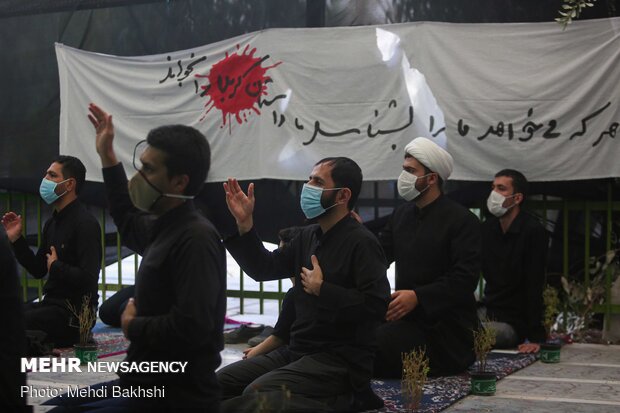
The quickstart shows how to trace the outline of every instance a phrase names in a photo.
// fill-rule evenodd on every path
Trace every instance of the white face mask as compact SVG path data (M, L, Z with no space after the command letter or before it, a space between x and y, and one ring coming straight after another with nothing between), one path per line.
M515 196L516 194L511 195L506 197L495 191L492 191L489 196L487 200L487 207L490 212L495 216L499 218L503 216L509 209L516 205L515 203L508 207L504 207L503 205L506 199L510 198Z
M415 185L418 178L422 178L427 176L431 174L429 174L418 177L415 175L404 170L403 170L400 175L397 182L397 188L400 195L403 198L407 201L411 201L417 198L423 192L425 191L430 187L428 186L421 191L418 190Z

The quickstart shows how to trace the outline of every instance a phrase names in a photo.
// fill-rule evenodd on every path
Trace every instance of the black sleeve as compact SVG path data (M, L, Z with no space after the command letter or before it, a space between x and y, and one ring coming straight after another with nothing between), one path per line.
M526 301L525 305L526 311L526 338L532 342L544 342L546 334L542 323L543 311L543 300L542 298L545 281L545 276L548 245L548 238L545 229L540 225L536 225L527 236L530 241L524 255L524 270L526 278Z
M47 264L47 259L46 254L50 252L45 250L45 248L39 248L36 254L32 252L25 238L23 236L19 238L12 244L15 256L20 264L35 278L42 278L48 273ZM46 221L42 230L41 237L41 241L40 245L43 246L47 245L47 229L50 221Z
M480 256L481 244L480 223L476 216L468 212L465 216L454 223L454 227L450 234L449 255L450 267L446 274L429 284L416 288L415 292L421 307L427 315L433 317L453 307L470 303L473 299L473 293L476 287L480 273Z
M21 357L25 356L25 347L24 324L23 324L21 291L14 258L8 241L5 237L4 230L0 228L0 313L3 317L3 336L0 342L0 362L2 366L0 373L0 406L14 408L2 411L23 411L18 409L25 405L26 398L21 396L20 390L26 383L26 374L20 372L20 363Z
M106 192L111 215L116 225L121 237L121 242L129 248L141 255L142 255L148 242L149 231L155 219L153 215L142 212L133 206L128 193L128 181L123 167L120 163L114 166L102 169Z
M386 224L378 233L378 239L383 250L388 264L392 263L394 260L394 249L393 228L395 217L393 212L386 220Z
M317 318L334 322L343 321L353 321L361 319L384 320L390 298L390 287L386 275L386 264L384 255L380 245L374 238L362 238L356 246L352 255L353 264L351 266L355 287L349 288L324 281L321 286L318 304L319 312Z
M253 228L245 234L232 236L225 240L224 245L245 273L257 281L266 281L287 278L299 271L294 266L294 251L298 248L301 241L300 236L295 237L290 243L273 251L267 250L263 245L255 229Z
M276 336L286 343L289 343L291 328L296 318L294 298L293 299L294 287L291 287L287 292L282 302L282 308L272 334Z
M202 346L215 337L216 318L219 304L225 290L225 253L217 239L195 233L195 236L189 237L180 245L175 246L174 257L176 268L170 279L174 281L174 286L171 291L176 297L172 300L175 304L168 313L155 316L136 316L129 325L128 338L133 342L139 342L155 348L170 350L170 343L176 343L185 350Z
M61 257L50 266L50 276L53 276L64 283L82 291L91 291L92 287L97 284L101 267L102 258L101 237L101 229L99 223L94 219L90 219L81 221L75 231L78 263L75 265L71 265L61 260Z

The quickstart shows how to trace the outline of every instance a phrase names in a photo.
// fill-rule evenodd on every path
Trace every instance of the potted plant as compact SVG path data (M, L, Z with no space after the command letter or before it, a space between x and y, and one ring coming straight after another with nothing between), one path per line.
M565 329L565 333L574 341L583 342L588 342L598 335L592 324L593 318L597 306L604 303L609 298L615 304L612 297L608 297L609 289L617 279L620 272L620 267L618 263L618 250L611 250L598 257L590 257L587 279L583 274L561 276L562 289L564 294L564 302L565 308L558 318L558 323ZM608 327L602 335L613 330ZM606 318L605 325L610 321Z
M84 296L82 300L82 304L80 309L77 309L71 302L67 301L67 305L70 311L76 319L78 323L77 328L79 328L79 343L75 344L74 347L75 356L80 359L82 365L88 362L97 360L97 344L89 340L92 327L96 321L96 312L90 302L90 296Z
M488 323L483 321L479 329L473 331L474 337L474 350L476 357L476 362L477 366L474 372L470 373L471 379L471 390L472 394L481 395L491 395L495 394L496 388L496 382L497 378L495 372L487 371L487 358L489 353L496 341L496 333L494 329L490 327Z
M545 363L558 363L560 360L560 351L561 347L560 343L556 341L552 341L551 334L551 330L555 322L558 312L559 302L558 293L556 289L548 285L543 292L544 313L544 317L543 321L546 333L547 340L545 344L541 344L540 353L540 360Z
M429 362L424 349L418 349L402 354L403 373L401 383L401 388L405 405L409 411L418 411L422 399L424 386L430 369Z

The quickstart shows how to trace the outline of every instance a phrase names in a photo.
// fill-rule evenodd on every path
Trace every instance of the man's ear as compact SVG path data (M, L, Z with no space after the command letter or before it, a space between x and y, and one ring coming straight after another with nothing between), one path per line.
M189 184L189 176L186 174L183 174L179 175L175 175L172 179L173 188L176 194L184 194L186 189Z
M520 205L523 202L524 198L522 193L516 193L514 197L515 203Z
M337 202L341 202L345 205L347 205L352 196L352 193L350 189L346 187L339 191L339 192L337 196Z
M432 172L429 176L427 176L428 181L427 181L429 185L438 185L439 183L439 176L436 172Z
M64 187L64 191L69 192L75 192L77 187L77 182L75 178L68 178L68 180L62 184Z

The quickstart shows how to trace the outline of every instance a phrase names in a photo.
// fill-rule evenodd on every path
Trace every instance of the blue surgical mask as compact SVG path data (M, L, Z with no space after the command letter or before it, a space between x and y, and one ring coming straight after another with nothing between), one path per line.
M41 182L39 190L41 198L48 204L51 204L58 200L62 196L67 193L66 189L61 195L56 194L55 190L58 184L68 181L67 179L58 183L45 178L43 178Z
M313 186L308 184L304 184L302 189L300 202L302 210L308 219L312 219L317 217L338 204L332 205L325 209L321 203L321 199L323 191L339 190L344 188L333 188L325 189Z

